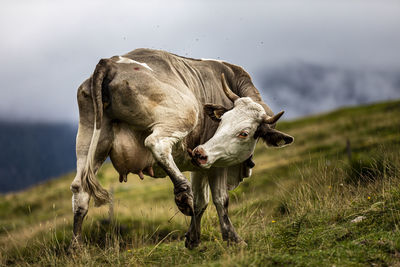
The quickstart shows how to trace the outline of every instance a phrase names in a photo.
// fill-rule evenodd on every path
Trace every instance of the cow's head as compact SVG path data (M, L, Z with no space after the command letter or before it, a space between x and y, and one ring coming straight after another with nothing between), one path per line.
M204 168L208 168L212 166L221 167L225 167L235 165L249 159L253 152L258 139L261 138L268 146L277 147L282 147L291 144L295 138L291 136L274 129L275 123L282 116L283 111L271 117L267 115L263 107L248 97L239 97L229 89L223 74L221 78L224 91L227 96L232 100L234 104L233 108L229 110L223 106L211 104L206 104L204 107L205 113L209 115L212 119L219 122L219 126L216 131L213 137L204 144L197 147L192 151L187 150L196 164Z

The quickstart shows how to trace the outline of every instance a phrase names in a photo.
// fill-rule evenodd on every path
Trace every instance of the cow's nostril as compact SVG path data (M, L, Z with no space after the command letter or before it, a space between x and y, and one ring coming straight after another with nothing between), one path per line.
M208 156L206 154L203 148L202 147L198 147L193 150L194 157L193 155L193 157L197 162L199 165L207 163Z
M198 163L202 164L206 164L207 162L207 156L202 156L198 158L197 159Z

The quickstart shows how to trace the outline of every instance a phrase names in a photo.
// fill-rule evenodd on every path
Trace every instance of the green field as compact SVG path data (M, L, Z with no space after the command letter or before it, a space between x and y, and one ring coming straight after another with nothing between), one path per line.
M84 245L73 253L69 250L72 234L71 194L69 186L75 174L69 174L18 193L0 196L0 265L36 265L40 266L57 265L65 266L144 265L165 265L258 266L274 265L283 266L377 266L400 265L400 100L365 106L346 108L329 113L291 121L279 122L277 128L295 137L294 145L280 149L270 149L259 143L255 153L256 166L251 177L230 193L230 215L239 235L248 243L247 247L229 245L222 241L217 215L213 205L209 205L202 222L202 244L192 252L184 247L184 235L188 227L190 220L179 212L173 201L172 185L169 179L154 179L147 177L142 181L135 175L128 176L128 183L120 184L116 173L110 164L105 164L99 172L98 177L101 183L113 192L113 209L111 216L109 207L91 208L84 222Z

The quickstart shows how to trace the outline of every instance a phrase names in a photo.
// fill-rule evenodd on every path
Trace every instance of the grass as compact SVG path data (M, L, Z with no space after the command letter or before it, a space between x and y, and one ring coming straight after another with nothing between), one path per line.
M240 186L230 193L230 216L239 234L249 245L245 248L226 244L221 237L215 208L210 204L202 220L202 243L199 248L191 251L184 248L184 236L190 219L179 213L173 202L172 186L168 179L152 179L147 177L143 182L133 175L129 176L127 184L120 184L116 173L110 164L105 164L99 173L100 182L113 191L114 203L114 216L110 217L108 207L95 208L91 207L83 228L85 244L80 250L73 253L69 250L72 234L72 218L69 185L73 178L73 173L20 192L0 196L0 265L57 265L66 266L132 265L130 266L159 265L258 266L263 265L294 266L361 266L370 265L387 266L400 264L400 100L364 106L341 109L330 113L279 123L278 128L294 136L296 141L292 146L281 149L266 149L261 143L256 147L255 158L256 165L252 177L245 180ZM348 152L348 142L351 150L351 158ZM351 222L358 217L359 222Z

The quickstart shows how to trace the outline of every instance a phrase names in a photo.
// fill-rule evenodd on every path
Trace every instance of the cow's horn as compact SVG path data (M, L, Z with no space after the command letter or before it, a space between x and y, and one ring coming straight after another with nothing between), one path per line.
M263 118L263 122L269 124L273 124L277 121L278 121L280 117L284 114L284 111L282 111L273 116L268 118L266 115Z
M225 77L223 73L221 75L221 79L222 85L224 92L229 99L233 102L240 98L239 96L232 92L230 88L229 88L225 79Z

